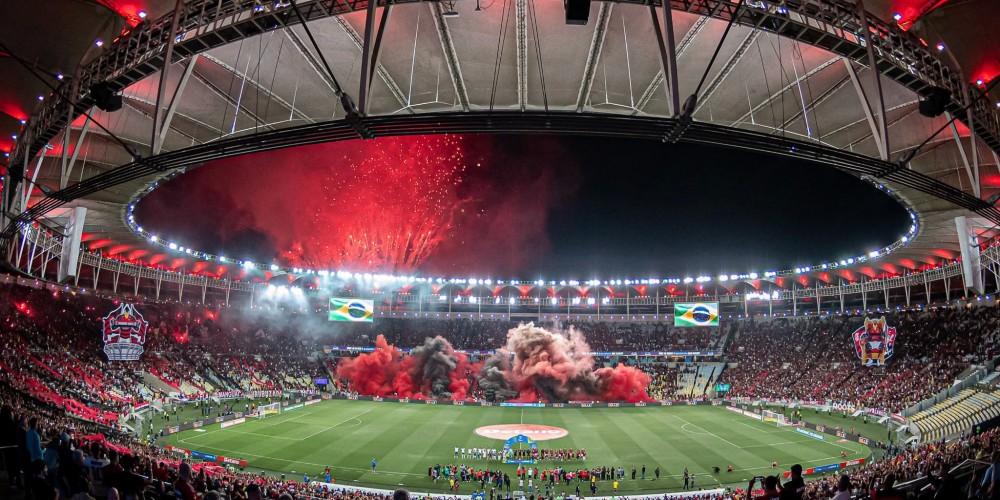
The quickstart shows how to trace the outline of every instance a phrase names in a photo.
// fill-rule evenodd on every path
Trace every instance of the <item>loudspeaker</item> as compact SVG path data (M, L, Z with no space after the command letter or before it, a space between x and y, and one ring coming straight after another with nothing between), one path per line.
M919 113L926 117L937 117L944 113L946 106L950 100L951 94L949 90L938 87L932 87L926 99L919 101Z
M565 13L566 17L566 24L571 25L585 25L588 23L591 4L591 0L564 0Z
M90 92L95 101L95 105L100 109L107 112L112 112L120 110L123 104L122 96L116 93L107 82L102 82L91 87Z

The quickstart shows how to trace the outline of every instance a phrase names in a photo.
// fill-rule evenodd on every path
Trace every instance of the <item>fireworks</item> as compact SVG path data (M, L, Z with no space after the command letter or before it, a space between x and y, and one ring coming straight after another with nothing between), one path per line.
M294 244L282 254L289 265L304 267L361 269L385 272L407 272L417 268L431 256L454 225L456 217L468 203L457 194L466 166L460 139L452 136L423 136L359 143L360 148L327 165L320 167L323 171L321 200L310 200L314 230L303 242Z

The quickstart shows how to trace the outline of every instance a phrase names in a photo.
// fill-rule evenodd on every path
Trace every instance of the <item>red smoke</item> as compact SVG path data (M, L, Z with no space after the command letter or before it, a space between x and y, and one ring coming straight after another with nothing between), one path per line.
M424 344L415 348L408 354L404 355L396 348L387 342L383 335L378 335L375 352L362 354L354 358L347 358L340 361L337 368L337 376L348 380L352 389L362 395L384 397L393 396L412 399L424 399L428 396L445 399L466 400L471 383L470 378L477 374L481 365L470 363L465 355L456 352L449 342L440 336L426 340Z
M400 368L400 351L386 341L383 335L379 335L376 340L376 348L374 352L361 354L354 358L343 359L337 366L337 376L350 381L352 390L362 395L369 396L386 396L391 395L394 389L393 385Z
M591 349L580 332L572 328L566 332L552 332L529 323L520 325L508 332L507 345L495 355L503 358L513 354L514 359L511 367L504 377L509 386L519 394L518 399L525 401L560 401L587 400L635 402L651 400L645 391L651 380L649 376L636 368L619 365L614 368L604 367L594 370L594 361L589 353Z
M646 389L651 381L650 377L644 372L638 369L620 364L613 368L604 367L597 369L594 373L601 382L602 392L599 399L603 401L621 401L633 403L638 402L649 402L654 401L648 395Z
M572 329L565 333L550 331L528 324L509 330L507 344L485 363L471 363L464 354L458 353L444 337L427 338L423 345L414 348L404 356L381 335L376 338L376 351L340 361L336 371L338 377L348 380L351 388L360 395L417 399L436 398L450 400L466 400L475 378L486 394L526 401L542 400L552 402L577 400L638 402L651 400L645 392L651 378L636 368L624 366L594 368L594 361L589 353L590 349L580 333Z

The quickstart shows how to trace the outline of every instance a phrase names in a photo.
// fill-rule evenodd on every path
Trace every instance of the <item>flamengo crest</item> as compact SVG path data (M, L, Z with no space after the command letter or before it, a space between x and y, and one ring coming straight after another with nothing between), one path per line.
M143 352L143 345L146 339L148 323L136 310L133 304L121 304L118 308L109 313L103 320L103 331L104 351L109 361L137 361Z
M886 318L873 319L866 318L863 326L859 327L852 335L856 355L860 358L864 366L882 366L893 355L897 334L895 327L887 325Z

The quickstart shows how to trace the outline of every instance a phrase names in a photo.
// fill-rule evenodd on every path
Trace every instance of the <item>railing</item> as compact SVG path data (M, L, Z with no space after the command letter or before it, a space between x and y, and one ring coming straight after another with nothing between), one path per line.
M635 315L636 319L667 320L674 304L679 302L702 301L759 306L768 302L792 301L796 305L799 299L821 297L841 297L915 286L962 276L962 264L951 264L921 272L879 280L787 290L775 290L766 301L749 298L747 294L651 295L646 296L593 298L593 303L584 297L535 295L525 296L464 295L452 293L436 294L428 293L376 292L369 295L381 306L380 316L399 317L414 315L418 312L437 313L457 307L459 312L469 313L478 309L482 318L507 312L510 316L540 314L554 317L605 315L605 320L613 321L615 315L627 320L626 316ZM155 268L123 261L81 250L80 265L94 268L95 282L101 272L112 272L113 293L117 294L121 276L131 277L134 289L138 292L140 279L155 283L158 296L161 283L175 283L182 295L185 288L202 291L202 303L209 289L225 291L227 299L230 292L250 293L252 298L273 289L275 285L264 282L225 279ZM25 250L11 255L20 256L12 263L27 274L45 280L45 268L48 263L59 259L58 252L50 252L44 257L35 255L33 249L61 247L61 239L45 228L22 224L14 244ZM985 256L998 253L997 247L989 247L981 253ZM731 286L749 281L730 281ZM34 264L39 259L46 259L40 264ZM456 317L473 316L469 314Z

